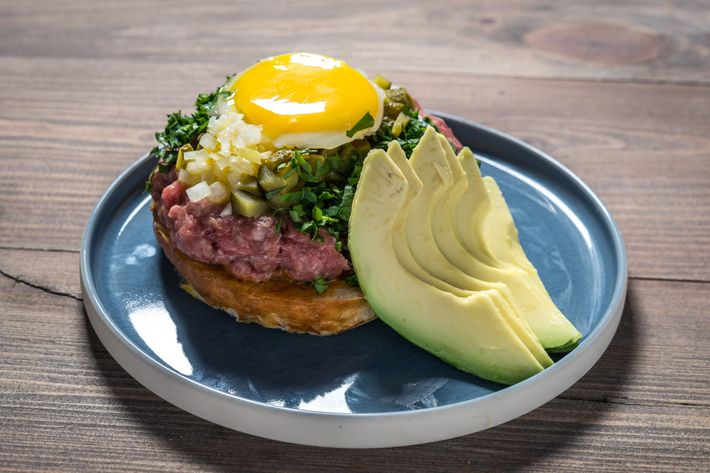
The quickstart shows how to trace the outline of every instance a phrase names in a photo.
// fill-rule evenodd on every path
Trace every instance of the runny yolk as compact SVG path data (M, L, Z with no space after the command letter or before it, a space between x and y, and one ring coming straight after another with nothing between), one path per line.
M273 140L284 134L318 132L337 132L344 133L351 128L368 112L375 118L379 110L379 97L373 85L364 75L342 61L324 56L305 53L292 53L265 59L243 72L233 84L232 89L235 93L235 104L238 111L244 114L246 122L263 125L263 132Z

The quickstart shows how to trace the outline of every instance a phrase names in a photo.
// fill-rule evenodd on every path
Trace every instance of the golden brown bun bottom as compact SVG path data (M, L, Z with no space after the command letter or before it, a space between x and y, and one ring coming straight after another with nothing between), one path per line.
M360 290L340 280L332 281L324 294L318 294L312 286L283 280L273 280L259 283L239 280L221 266L203 263L193 260L172 246L168 231L154 218L154 232L165 254L179 272L190 284L200 298L212 307L227 311L241 322L253 322L269 328L279 328L289 332L328 335L340 333L374 319L375 315L365 300Z

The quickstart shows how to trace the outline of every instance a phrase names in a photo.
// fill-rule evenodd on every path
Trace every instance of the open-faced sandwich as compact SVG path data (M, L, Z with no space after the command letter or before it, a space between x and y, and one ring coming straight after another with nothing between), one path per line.
M459 142L442 119L427 114L403 87L395 86L379 75L371 79L342 61L314 54L292 53L266 59L230 78L213 93L199 95L193 115L171 114L164 131L156 134L158 145L151 153L158 163L146 184L153 196L154 231L164 252L185 280L183 287L192 295L245 321L292 332L325 335L339 333L379 316L409 340L462 369L494 381L510 383L523 379L553 364L546 351L568 351L575 346L581 335L555 306L519 244L514 222L494 181L481 176L473 154Z

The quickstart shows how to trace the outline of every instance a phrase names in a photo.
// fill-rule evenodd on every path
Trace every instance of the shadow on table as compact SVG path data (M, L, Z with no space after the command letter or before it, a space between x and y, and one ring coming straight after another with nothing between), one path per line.
M621 397L635 365L639 315L637 314L633 287L630 287L620 326L608 349L592 370L573 386L553 401L517 419L500 426L459 438L423 445L396 448L363 450L331 449L294 445L260 438L236 432L201 419L175 407L148 391L120 367L105 350L86 318L86 327L97 368L116 399L138 428L162 442L171 453L156 451L156 457L166 460L178 461L187 458L190 463L218 471L332 471L336 470L377 471L488 471L541 468L558 465L565 459L565 451L584 437L586 431L595 425L614 408L613 399Z

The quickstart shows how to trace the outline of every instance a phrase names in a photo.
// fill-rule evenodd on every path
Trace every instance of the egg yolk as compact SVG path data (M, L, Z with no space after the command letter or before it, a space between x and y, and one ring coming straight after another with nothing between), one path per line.
M344 133L350 129L368 112L375 118L380 110L380 99L374 85L360 72L340 60L315 54L293 53L278 56L262 60L242 73L233 84L235 106L248 123L263 125L263 132L273 140L284 134L324 132L337 132Z

